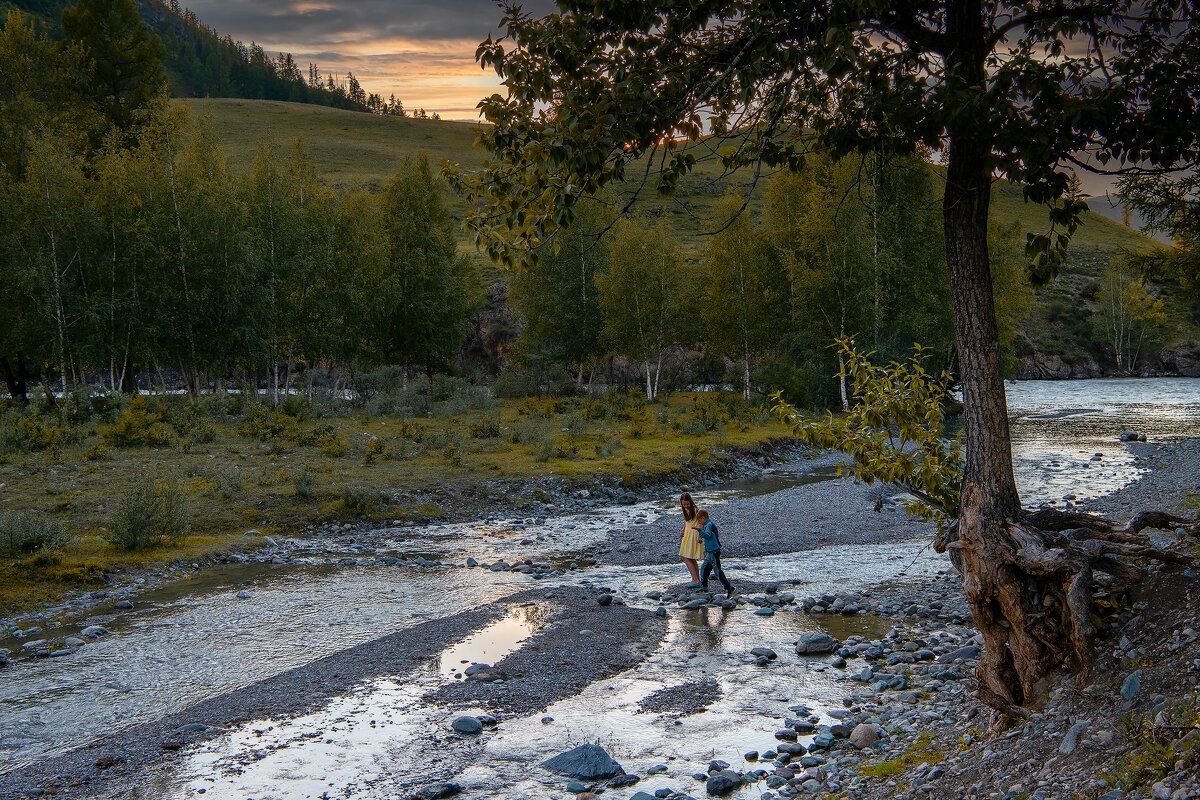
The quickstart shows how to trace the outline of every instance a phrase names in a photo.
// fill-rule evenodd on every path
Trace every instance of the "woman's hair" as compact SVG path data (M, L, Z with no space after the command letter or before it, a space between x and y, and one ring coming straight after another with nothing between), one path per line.
M695 518L697 507L689 492L683 492L680 499L681 507L685 500L687 505L683 507L683 513L685 521L693 521Z

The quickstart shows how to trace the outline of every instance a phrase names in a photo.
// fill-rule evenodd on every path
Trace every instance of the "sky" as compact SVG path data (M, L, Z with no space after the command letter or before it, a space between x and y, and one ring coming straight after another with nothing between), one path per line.
M491 0L312 0L185 0L182 4L194 12L203 23L246 43L256 42L270 54L290 51L305 73L309 63L316 63L324 74L353 72L367 92L376 92L386 98L394 93L407 109L439 113L444 119L473 120L478 116L476 106L480 99L497 91L500 83L494 72L481 70L474 57L479 42L495 31L503 13ZM522 3L530 11L551 10L548 0Z

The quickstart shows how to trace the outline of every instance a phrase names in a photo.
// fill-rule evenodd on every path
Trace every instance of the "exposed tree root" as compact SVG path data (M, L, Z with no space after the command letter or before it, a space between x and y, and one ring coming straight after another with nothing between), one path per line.
M985 644L976 671L979 699L1007 719L1025 717L1039 704L1039 686L1053 670L1065 668L1078 674L1081 684L1090 680L1095 629L1091 607L1093 592L1098 586L1115 594L1127 590L1149 574L1147 569L1126 559L1142 559L1184 564L1195 560L1185 551L1155 547L1145 529L1182 529L1189 534L1200 534L1200 518L1188 519L1157 511L1140 513L1125 525L1087 514L1043 509L1000 523L966 513L936 540L935 550L950 553L952 561L963 577L966 597Z

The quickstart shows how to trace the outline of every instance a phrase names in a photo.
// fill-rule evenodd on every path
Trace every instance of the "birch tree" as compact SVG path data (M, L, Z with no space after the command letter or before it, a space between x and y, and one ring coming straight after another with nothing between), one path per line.
M657 400L664 359L669 349L685 343L688 333L697 330L693 320L702 313L689 286L678 243L665 220L653 227L640 220L617 221L611 233L609 269L595 278L599 305L604 320L603 341L615 352L642 366L647 401Z

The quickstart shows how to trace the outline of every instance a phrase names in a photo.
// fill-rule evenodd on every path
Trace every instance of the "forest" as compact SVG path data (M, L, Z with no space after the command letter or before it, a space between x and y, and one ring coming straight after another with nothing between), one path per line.
M88 33L86 0L64 14L61 40L39 31L32 19L12 11L0 37L0 55L19 69L7 73L0 123L9 134L3 150L0 296L10 323L0 334L0 363L10 396L24 400L34 379L63 397L75 390L220 392L237 384L266 392L273 404L300 388L311 404L314 386L340 393L371 385L377 369L397 367L400 379L458 373L510 395L569 392L597 384L639 388L646 398L693 387L727 387L750 399L778 389L802 407L848 407L849 399L833 342L851 338L881 361L902 359L920 342L941 369L955 367L939 203L941 175L928 152L897 158L866 152L835 157L815 153L803 172L765 176L755 202L743 215L741 189L731 184L712 204L710 229L688 236L662 208L630 207L619 190L583 203L577 219L538 247L538 257L506 276L480 264L455 228L453 199L425 156L405 156L386 182L359 189L325 181L304 140L259 139L248 163L230 164L211 120L170 102L162 48L129 2L123 30ZM1142 349L1191 332L1191 322L1168 307L1132 257L1115 254L1090 289L1097 310L1082 322L1086 336L1110 346L1117 369L1132 372ZM1010 371L1031 345L1019 327L1030 315L1033 293L1023 274L1021 229L1015 223L993 223L989 242L1001 340ZM103 74L104 54L120 47L139 53L124 74ZM189 13L169 7L192 30L219 39ZM491 345L477 340L480 325L494 329Z

